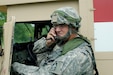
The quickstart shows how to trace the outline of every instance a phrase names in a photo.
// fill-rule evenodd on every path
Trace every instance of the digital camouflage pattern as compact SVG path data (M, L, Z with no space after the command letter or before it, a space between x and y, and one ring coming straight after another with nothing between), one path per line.
M55 10L51 16L52 20L51 18L51 23L54 25L64 24L71 25L74 27L78 27L79 29L80 25L81 17L80 17L75 9L71 7L62 7L64 8L60 8L56 10Z
M92 57L93 57L91 48L90 48L88 43L85 41L79 41L81 40L76 41L76 39L70 40L67 42L62 46L56 44L53 48L48 48L46 45L46 38L42 37L42 38L35 42L34 45L33 52L36 54L37 58L37 66L30 66L26 65L16 62L12 64L13 69L17 72L22 75L94 75L93 70L94 72L94 69ZM80 16L79 16L74 8L70 7L65 7L55 10L51 16L51 22L53 25L57 25L64 24L70 25L76 28L79 28L80 26L80 24L79 24L81 20ZM78 34L78 38L80 37ZM79 46L78 44L79 42ZM69 42L70 41L72 42Z
M93 72L93 66L91 57L92 57L91 49L89 48L88 44L84 42L85 43L83 43L79 46L78 47L73 49L74 50L71 50L65 54L63 55L61 54L62 50L62 47L61 47L57 45L53 48L52 52L48 51L45 51L48 53L42 58L40 58L42 61L39 66L40 67L33 66L29 66L15 62L12 66L13 66L14 70L20 74L25 75L94 75ZM43 48L44 50L46 46L45 45L46 40L45 38L41 38L41 39L37 41L34 45L34 46L33 50L36 55L37 55L37 59L39 59L38 54L40 54L42 49L42 51L44 51Z

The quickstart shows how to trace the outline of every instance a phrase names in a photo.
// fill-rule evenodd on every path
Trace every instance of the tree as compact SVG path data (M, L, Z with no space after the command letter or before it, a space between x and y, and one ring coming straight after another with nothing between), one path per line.
M3 25L5 21L6 23L6 13L2 12L0 12L0 46L1 44L1 40L3 36Z
M15 24L14 35L14 42L20 42L18 43L22 42L26 42L30 41L31 37L33 37L34 33L33 34L34 28L31 24L25 23L17 23ZM0 12L0 43L1 45L1 40L3 37L3 26L6 21L6 18L7 14L3 12Z
M6 13L2 12L0 12L0 26L3 26L4 22L6 22Z
M33 28L32 24L28 23L17 23L15 24L14 35L14 42L15 42L19 43L32 41L32 40L34 37L33 38L34 34L34 26Z

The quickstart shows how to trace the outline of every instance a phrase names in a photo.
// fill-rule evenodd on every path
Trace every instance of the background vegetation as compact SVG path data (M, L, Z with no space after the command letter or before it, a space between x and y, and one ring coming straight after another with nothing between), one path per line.
M14 42L20 43L23 42L29 42L33 40L34 36L34 26L32 24L28 23L17 23L15 24L14 37Z
M32 24L24 23L15 23L14 36L14 42L19 42L17 43L26 42L32 41L34 34L34 28ZM3 40L3 26L6 21L7 14L2 12L0 12L0 43L0 45L2 41L1 40Z

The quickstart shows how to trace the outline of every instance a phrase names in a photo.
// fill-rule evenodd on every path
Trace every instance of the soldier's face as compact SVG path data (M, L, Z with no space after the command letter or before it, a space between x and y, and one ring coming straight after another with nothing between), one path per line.
M55 27L55 31L57 36L62 38L63 37L67 34L68 30L69 30L68 25L64 25L66 24L62 25L56 25Z

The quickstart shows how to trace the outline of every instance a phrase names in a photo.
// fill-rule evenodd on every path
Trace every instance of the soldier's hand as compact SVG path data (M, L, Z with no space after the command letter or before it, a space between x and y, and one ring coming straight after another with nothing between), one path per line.
M46 42L46 46L49 46L55 42L55 38L54 38L56 35L54 27L53 29L52 27L47 35L46 39L47 41Z

